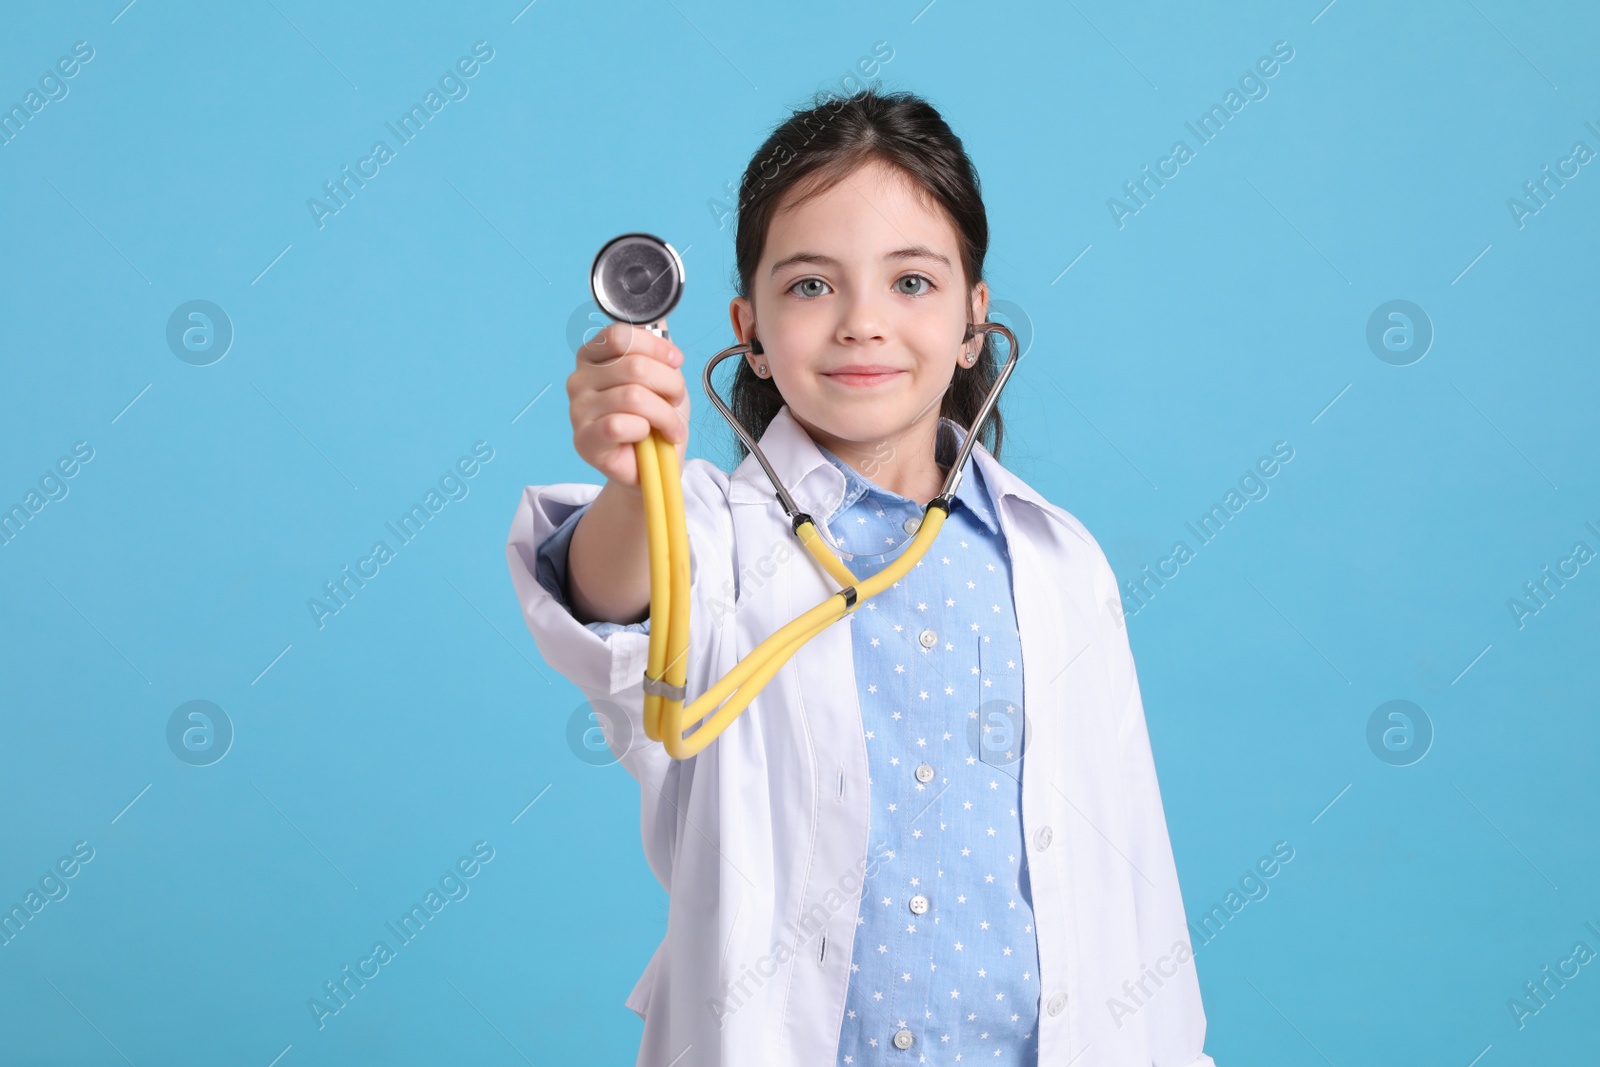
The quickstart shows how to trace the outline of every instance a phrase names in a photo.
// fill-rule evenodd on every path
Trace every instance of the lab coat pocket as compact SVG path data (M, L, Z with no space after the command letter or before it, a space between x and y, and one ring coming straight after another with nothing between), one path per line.
M1005 652L980 636L978 640L979 694L976 747L983 762L1020 781L1023 755L1028 741L1019 674L1016 670L1014 657L1009 658Z

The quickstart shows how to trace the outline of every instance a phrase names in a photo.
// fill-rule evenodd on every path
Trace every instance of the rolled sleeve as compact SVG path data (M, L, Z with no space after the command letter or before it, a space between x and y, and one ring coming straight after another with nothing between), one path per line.
M601 487L580 482L525 487L506 544L508 565L525 622L543 658L592 699L601 698L614 703L626 702L629 689L639 690L648 658L648 636L638 632L616 632L602 636L577 621L563 598L539 579L538 548L578 511L597 499Z
M573 510L537 548L536 577L540 585L548 591L564 609L572 612L568 581L568 566L570 543L577 525L591 504L586 503ZM649 633L651 621L647 618L641 622L632 624L621 624L605 621L595 621L584 625L602 639L616 632Z
M572 615L562 591L566 550L578 516L599 495L600 486L578 482L524 487L506 542L507 562L524 621L543 659L577 688L600 718L607 743L617 760L641 785L641 836L647 861L663 886L671 886L672 860L683 817L678 793L685 769L699 757L673 761L662 744L650 741L643 728L643 680L649 657L648 625L582 624ZM695 459L683 471L685 515L690 550L691 656L687 682L690 692L703 692L711 686L710 672L719 659L728 616L715 601L733 585L733 534L727 499L727 476L707 460Z

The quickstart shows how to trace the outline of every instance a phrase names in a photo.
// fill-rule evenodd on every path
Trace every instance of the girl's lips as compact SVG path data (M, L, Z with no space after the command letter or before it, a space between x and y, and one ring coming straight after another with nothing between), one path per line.
M832 380L848 386L861 387L877 385L898 375L901 371L888 371L879 373L844 373L823 375Z

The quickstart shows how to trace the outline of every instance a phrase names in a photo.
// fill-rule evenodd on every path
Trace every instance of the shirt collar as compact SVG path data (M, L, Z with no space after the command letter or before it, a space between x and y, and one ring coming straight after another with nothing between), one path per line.
M834 513L824 520L830 524L837 515L850 507L864 496L873 495L893 505L921 512L922 506L900 494L886 489L871 481L825 447L817 445L825 458L844 474L846 481L845 493ZM955 493L955 499L994 535L1000 532L994 504L989 498L973 459L969 454L964 475ZM946 468L952 463L965 436L964 430L951 419L940 417L937 435L937 461Z
M792 415L787 405L781 406L759 440L763 455L790 492L797 506L821 522L830 522L843 505L850 487L846 472L829 459ZM980 441L975 441L956 497L982 522L984 513L972 505L976 499L990 512L986 524L990 530L998 530L998 508L1006 496L1028 503L1065 523L1054 506L995 459ZM753 452L745 456L730 476L728 495L730 503L777 503L777 494ZM940 425L951 425L958 448L966 429L943 417ZM981 475L982 487L972 473L975 469Z

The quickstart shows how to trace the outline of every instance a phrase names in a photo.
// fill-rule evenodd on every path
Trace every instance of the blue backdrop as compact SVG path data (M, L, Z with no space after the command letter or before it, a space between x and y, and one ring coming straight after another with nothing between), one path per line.
M706 0L369 5L107 1L8 7L0 18L0 508L0 678L0 1059L21 1064L632 1063L641 1023L621 1004L665 928L666 900L639 851L636 785L583 747L581 697L537 652L511 592L502 545L524 484L600 480L573 452L563 385L588 319L587 267L603 240L633 228L660 233L685 253L689 290L672 323L692 374L729 339L732 185L766 132L815 91L872 83L926 94L965 140L983 179L994 242L987 270L1000 313L1031 340L1005 400L1007 465L1088 524L1125 583L1124 598L1187 909L1213 922L1194 940L1218 1064L1555 1063L1600 1041L1596 656L1600 498L1595 462L1595 242L1600 214L1600 16L1591 4L1481 0L1212 5L837 3L754 7ZM691 454L731 466L734 437L698 395ZM341 1003L325 992L384 940L392 957ZM1294 852L1271 880L1240 882L1280 841Z

